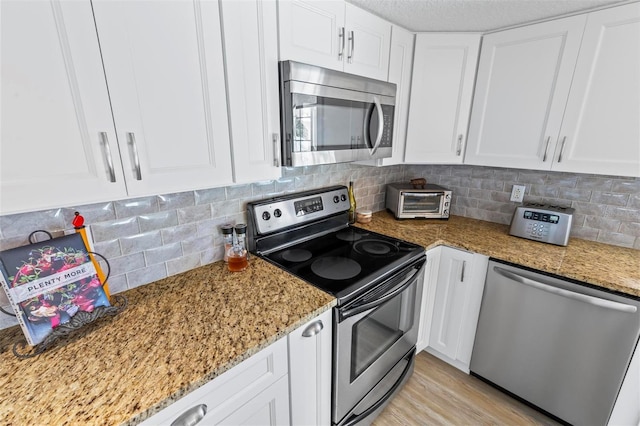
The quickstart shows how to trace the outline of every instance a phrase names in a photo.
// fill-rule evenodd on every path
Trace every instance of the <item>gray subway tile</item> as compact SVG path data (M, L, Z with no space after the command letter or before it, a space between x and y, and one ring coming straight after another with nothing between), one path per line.
M194 237L197 233L197 226L194 222L189 224L181 225L174 227L161 230L162 240L164 244L169 244L175 242L179 242L186 239Z
M561 173L548 173L546 180L546 184L555 187L572 188L576 187L578 178L578 176L576 175Z
M181 257L183 255L181 243L177 242L170 244L145 250L144 254L146 261L147 266L164 262Z
M146 233L133 235L120 238L121 249L124 255L142 251L161 246L162 244L162 239L160 231L152 231Z
M242 210L241 204L239 200L232 200L224 202L217 202L212 204L211 207L213 211L213 217L221 217L236 214L241 212Z
M636 209L640 209L640 193L636 194L630 194L630 196L629 200L627 204L627 207Z
M200 264L205 265L219 261L223 260L224 249L222 245L217 245L213 247L200 253Z
M45 230L51 232L66 229L70 229L71 225L66 223L62 209L53 209L41 211L0 216L0 232L3 238L9 238L27 236L32 232L38 230Z
M115 294L123 292L129 289L125 273L121 275L110 276L107 281L110 294Z
M296 176L295 179L295 186L296 190L302 190L311 189L314 185L314 175L302 175L300 176Z
M109 259L111 270L111 275L120 275L145 266L145 261L144 256L142 252L139 252L128 255L122 256L115 258Z
M600 231L598 235L597 241L605 243L629 248L633 247L635 240L635 236L626 235L619 233L603 231Z
M149 197L144 197L133 199L118 201L114 203L116 215L117 218L126 218L143 214L154 213L159 210L157 199L154 195Z
M196 223L196 235L199 236L213 235L217 237L221 236L221 232L220 227L224 224L229 223L225 216L221 217L216 217L216 218Z
M587 189L601 191L611 191L613 179L609 178L605 178L592 176L588 176L578 175L576 185L577 188L583 189Z
M640 222L640 210L636 209L632 209L624 207L619 207L607 206L606 216L611 218L618 219L629 222Z
M529 188L529 194L533 196L552 198L558 198L558 188L546 186L547 185L531 185Z
M173 210L186 207L193 206L195 205L195 195L193 191L185 192L159 195L157 197L159 209L160 211Z
M167 275L170 276L178 274L201 266L201 258L199 253L195 253L190 255L181 257L177 259L173 259L166 262Z
M631 180L614 180L613 182L611 192L638 194L640 192L640 179L635 179Z
M199 205L177 209L178 223L181 224L191 223L195 222L209 219L212 217L211 204L206 204L204 205Z
M118 239L114 239L112 240L104 241L94 244L94 251L104 256L108 259L120 256L122 255L120 244Z
M72 208L66 208L62 210L65 218L65 223L70 225L75 216L76 211L80 213L85 219L85 225L90 225L94 223L112 220L116 219L115 207L113 202L107 202L103 203L99 203L79 206Z
M640 237L640 223L638 222L621 222L620 229L619 227L619 232L626 235L631 235L636 237Z
M207 204L215 202L224 201L226 198L226 191L224 187L220 188L216 188L197 190L194 192L195 196L195 205Z
M200 237L195 237L182 241L183 252L185 255L204 251L211 248L215 245L215 238L212 234Z
M580 227L576 228L572 228L570 233L570 237L583 239L592 241L596 240L600 231L594 228Z
M598 204L581 202L576 202L574 201L571 205L577 212L582 214L594 216L604 216L606 213L606 206Z
M579 201L588 202L591 198L592 194L591 190L587 189L570 188L566 188L560 187L558 190L558 198L573 201Z
M176 210L171 210L167 211L161 211L157 213L147 214L139 216L138 220L141 233L166 228L173 227L178 225L178 218Z
M227 200L247 198L253 196L251 184L244 184L242 185L238 185L226 187L226 198Z
M517 181L520 183L524 183L542 185L546 182L547 175L545 172L521 171L519 171Z
M116 220L114 221L97 223L92 225L91 228L93 236L95 242L99 242L118 238L139 233L139 226L136 217L131 217L129 218Z
M593 203L604 204L614 206L626 206L629 199L629 194L620 194L609 192L593 191L590 201Z
M621 222L618 220L607 218L590 216L586 216L584 226L591 228L613 232L617 231L619 229Z
M162 264L154 265L132 271L126 274L129 288L134 288L143 285L151 283L167 277L166 265L164 263Z
M276 188L275 181L271 180L272 181L267 181L255 182L251 184L252 188L252 196L267 196L276 192Z

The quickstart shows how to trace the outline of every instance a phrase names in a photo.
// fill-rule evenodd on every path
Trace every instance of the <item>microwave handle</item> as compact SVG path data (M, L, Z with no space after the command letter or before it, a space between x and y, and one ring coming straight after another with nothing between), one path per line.
M381 142L383 134L384 126L384 117L382 107L378 97L374 96L373 102L374 102L378 115L378 130L375 143L370 151L370 154L373 155L378 148ZM371 119L370 117L369 123Z

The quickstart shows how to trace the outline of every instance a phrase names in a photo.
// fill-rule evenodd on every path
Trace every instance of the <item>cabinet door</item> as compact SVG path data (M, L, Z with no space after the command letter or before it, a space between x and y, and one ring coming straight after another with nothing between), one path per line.
M428 351L463 371L468 372L478 319L489 257L446 247L442 247L435 291L430 332L428 338Z
M589 13L560 135L560 141L554 157L553 170L629 176L640 176L640 2L627 5Z
M277 9L275 1L248 0L242 1L222 0L222 17L224 32L224 42L227 77L229 119L233 152L234 174L234 182L239 183L280 178L279 110Z
M289 372L291 400L291 425L331 425L331 385L332 363L332 310L328 310L316 318L295 330L288 336L290 368Z
M464 163L469 164L538 169L550 169L555 147L587 16L581 15L508 30L487 35L483 39Z
M343 0L278 0L279 14L280 60L292 60L341 71L343 70L343 57L346 50L346 41L344 37L344 24L345 4Z
M197 2L168 1L164 2L118 2L97 0L93 3L96 21L129 195L153 194L224 185L232 182L231 163L219 11L217 1Z
M384 20L374 15L347 3L345 16L346 42L344 71L355 74L386 81L388 77L389 58L391 38L391 24Z
M462 163L464 149L471 105L480 40L480 35L454 34L417 34L415 53L405 159L406 163Z
M1 79L0 213L5 214L126 197L126 192L96 33L89 1L64 2L50 1L1 1L0 5Z
M427 259L427 263L425 269L425 275L423 287L418 337L418 341L415 348L417 352L424 350L428 346L429 342L435 302L435 296L438 280L438 276L442 247L436 247L426 251Z

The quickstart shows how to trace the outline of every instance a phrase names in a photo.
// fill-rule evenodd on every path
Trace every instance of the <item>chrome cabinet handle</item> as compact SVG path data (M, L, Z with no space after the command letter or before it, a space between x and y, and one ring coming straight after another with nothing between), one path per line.
M320 333L320 331L324 328L323 324L321 320L319 320L315 322L306 327L302 334L303 337L312 337Z
M548 136L547 139L544 152L542 161L545 162L547 158L547 153L550 141L550 137L552 136Z
M353 63L354 49L354 31L350 31L349 34L349 39L351 48L348 57L348 61L349 63Z
M171 423L171 426L193 426L200 422L203 419L207 412L207 404L199 404L199 405L189 408Z
M135 137L135 133L131 132L126 133L127 137L128 144L130 145L135 167L136 176L136 180L142 180L140 164Z
M621 312L631 313L635 313L637 310L636 306L630 305L580 293L560 288L530 279L517 274L496 266L494 266L494 271L507 278L522 284L536 288L540 290L559 295L568 298L604 308L610 309Z
M340 53L339 51L338 58L340 61L343 60L345 44L345 27L340 27L338 36L339 38L339 44L341 44Z
M562 160L562 156L566 140L567 137L565 135L562 140L560 151L558 158L558 162L559 164Z
M108 140L108 136L106 132L99 132L99 136L100 144L102 148L104 157L105 157L108 166L109 178L110 183L116 182L115 173L109 144Z
M460 281L463 282L464 282L465 272L466 261L463 261L461 271Z
M461 133L458 137L457 146L456 155L459 156L461 155L462 140L463 136Z
M274 158L273 163L275 167L279 167L280 166L280 162L279 151L280 153L279 146L279 134L277 133L273 133L272 135L273 149Z

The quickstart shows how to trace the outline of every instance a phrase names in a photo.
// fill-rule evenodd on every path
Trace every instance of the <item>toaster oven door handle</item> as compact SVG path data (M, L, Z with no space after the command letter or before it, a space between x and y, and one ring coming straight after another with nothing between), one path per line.
M383 133L384 127L384 117L382 107L379 98L375 95L373 100L378 116L378 129L375 142L371 150L369 151L372 156L377 150L382 140ZM367 127L370 128L371 118L369 118Z
M402 194L406 196L408 195L414 197L430 197L443 196L445 192L405 192Z

